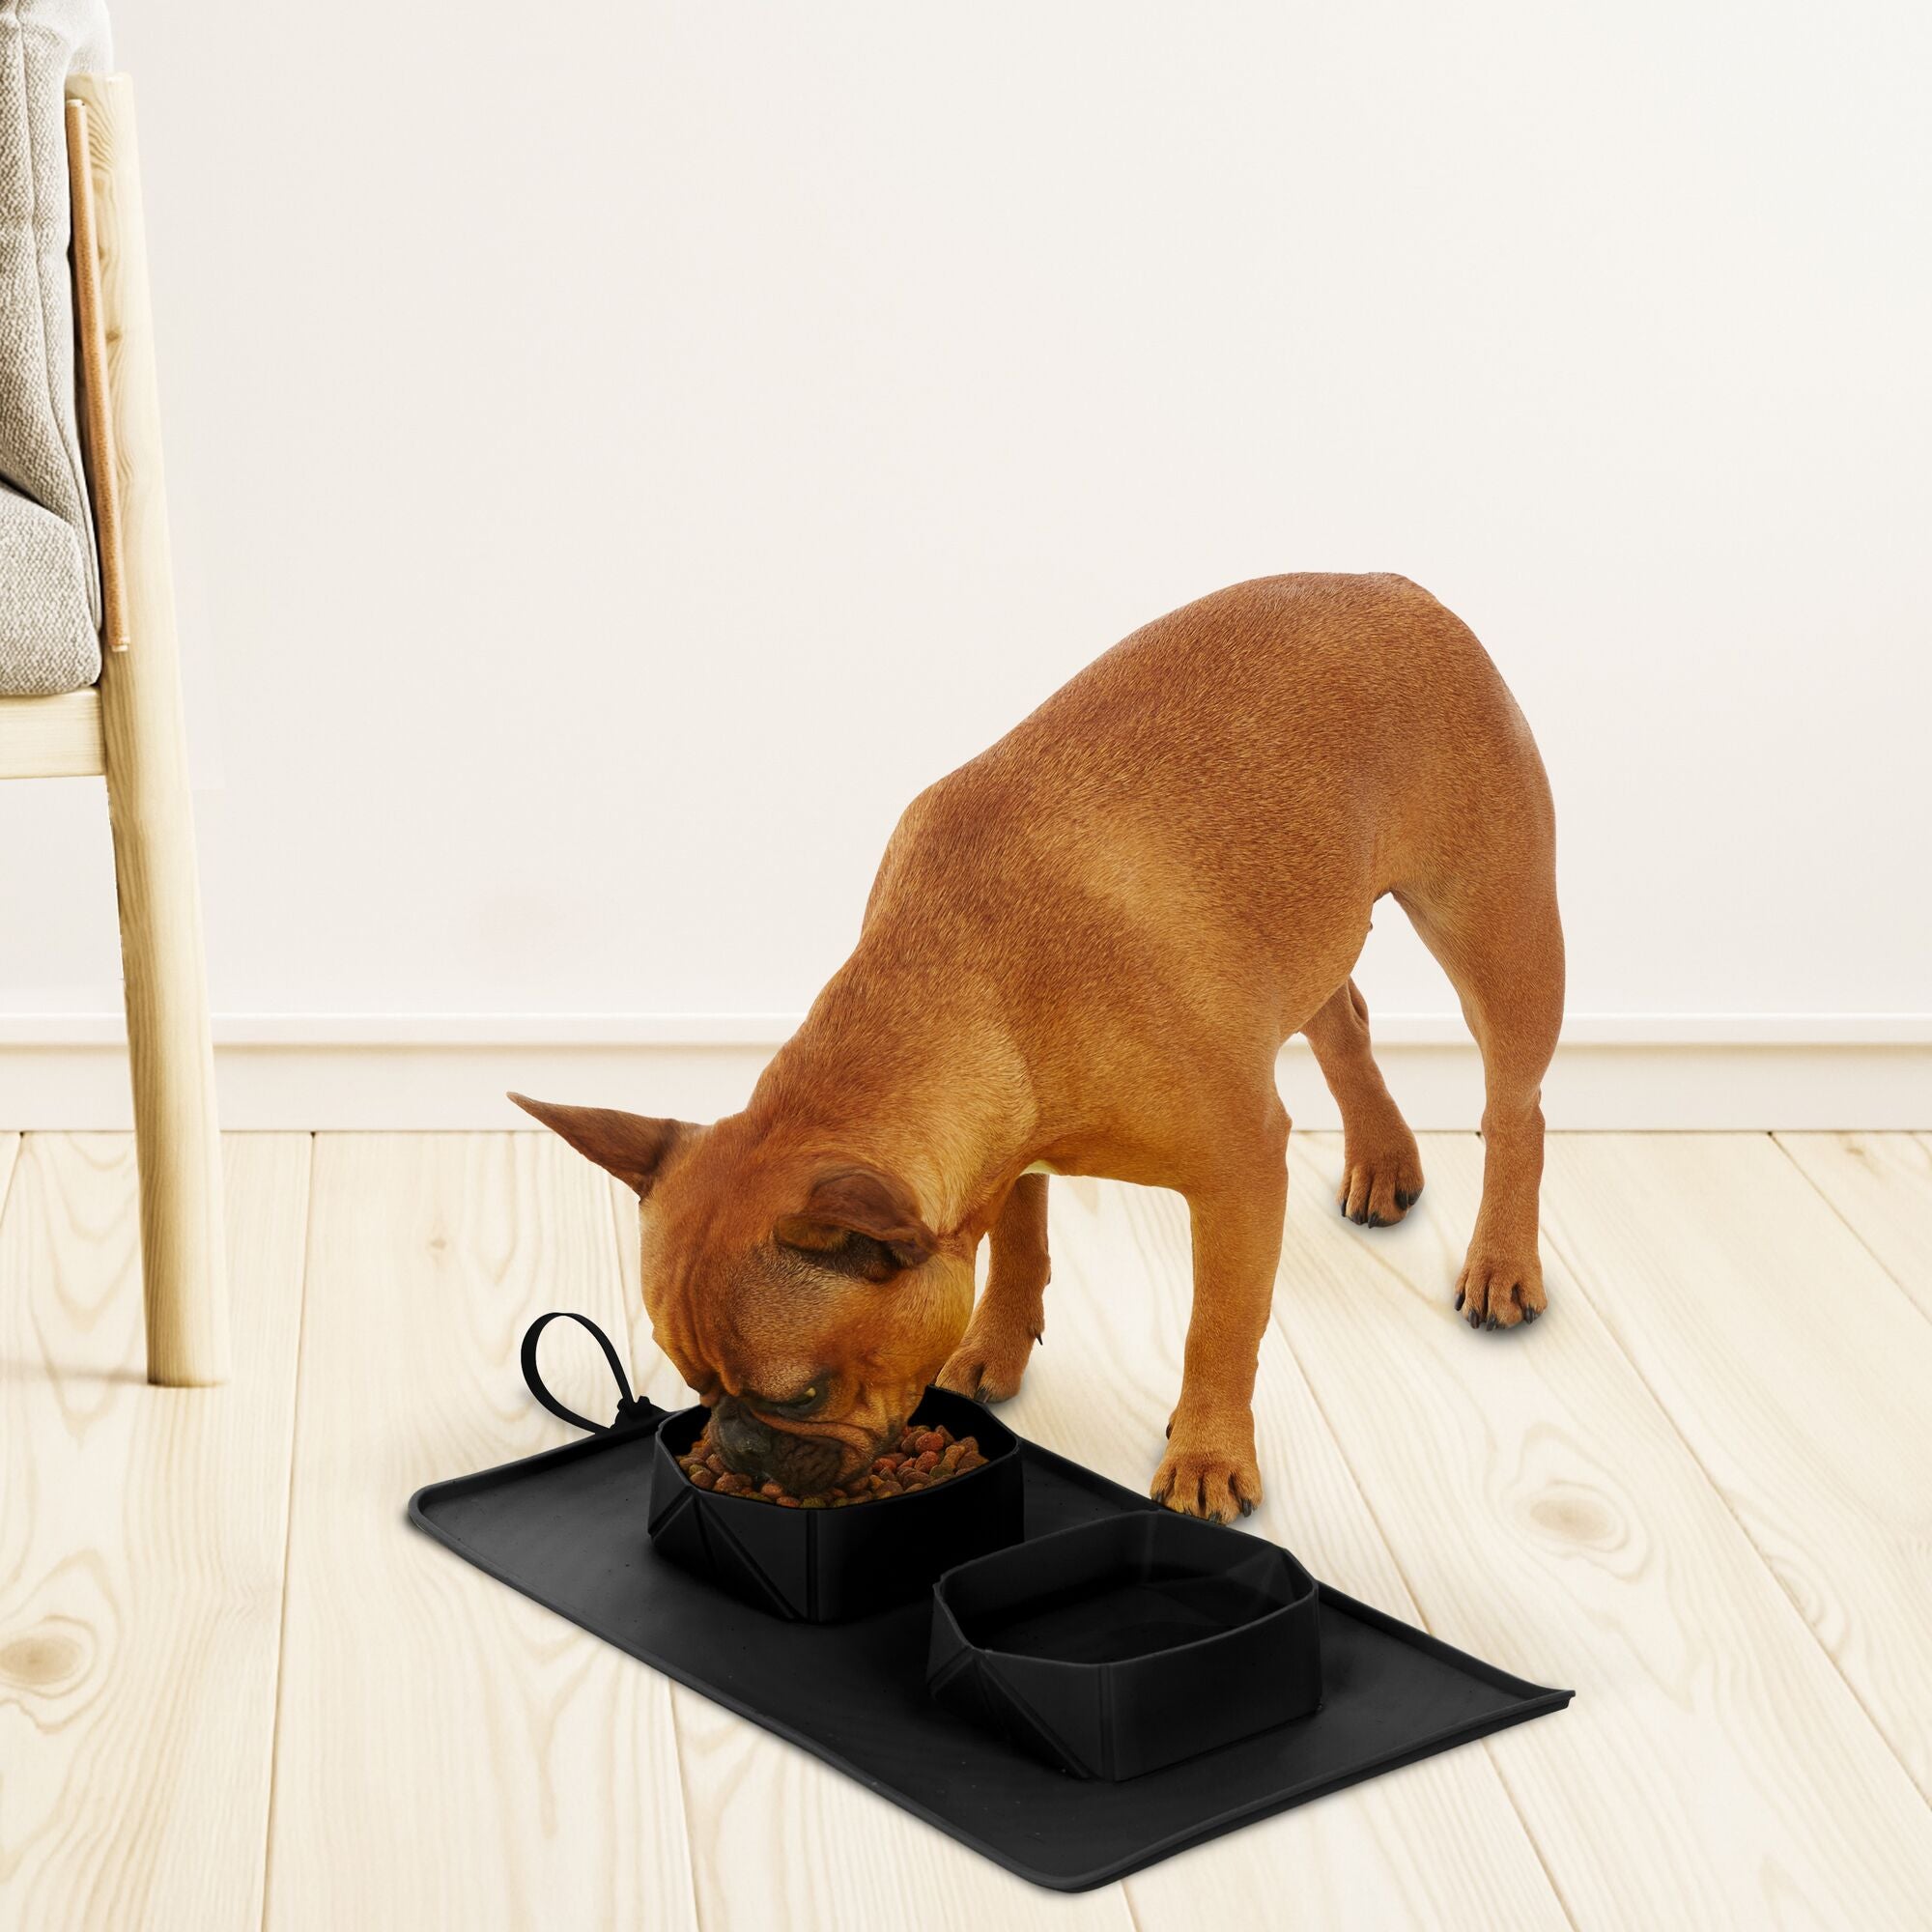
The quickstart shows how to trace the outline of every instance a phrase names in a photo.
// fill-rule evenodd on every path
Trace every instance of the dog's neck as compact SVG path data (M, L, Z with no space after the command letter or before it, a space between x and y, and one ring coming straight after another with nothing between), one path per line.
M764 1069L747 1110L764 1147L833 1162L870 1166L904 1180L935 1232L977 1239L1009 1183L1032 1158L1037 1109L1023 1061L991 998L968 975L920 974L910 986L902 969L890 974L891 999L878 997L880 974L863 947L822 992L802 1025Z

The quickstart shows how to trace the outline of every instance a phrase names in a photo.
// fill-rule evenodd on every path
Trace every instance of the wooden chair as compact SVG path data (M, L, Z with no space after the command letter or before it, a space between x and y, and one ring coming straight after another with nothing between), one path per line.
M144 1300L149 1382L175 1386L218 1383L230 1373L220 1154L165 501L149 286L131 85L127 76L73 74L66 97L82 431L102 578L101 674L95 688L48 697L0 698L0 778L104 777L114 851L140 1188Z

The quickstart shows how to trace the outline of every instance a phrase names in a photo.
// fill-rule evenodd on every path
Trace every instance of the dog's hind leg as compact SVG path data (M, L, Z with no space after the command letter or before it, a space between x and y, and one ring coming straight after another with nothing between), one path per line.
M940 1372L938 1385L984 1402L1001 1402L1017 1393L1033 1348L1043 1334L1043 1292L1050 1277L1047 1231L1047 1175L1028 1172L1015 1180L991 1228L988 1279L961 1343Z
M1540 1183L1545 1144L1540 1087L1560 1033L1564 995L1564 949L1554 885L1553 839L1499 840L1482 864L1460 871L1454 885L1395 895L1452 981L1483 1057L1486 1086L1484 1179L1477 1223L1457 1286L1456 1305L1472 1327L1508 1328L1537 1318L1547 1306L1538 1247Z
M1352 980L1347 980L1302 1028L1342 1116L1345 1138L1342 1177L1336 1199L1341 1211L1353 1222L1375 1228L1400 1221L1422 1191L1424 1180L1417 1143L1387 1089L1371 1051L1368 1008Z

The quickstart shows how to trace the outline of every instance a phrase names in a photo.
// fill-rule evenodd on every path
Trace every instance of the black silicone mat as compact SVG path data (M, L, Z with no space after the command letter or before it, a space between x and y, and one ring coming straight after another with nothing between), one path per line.
M1121 1783L1071 1778L1026 1757L931 1702L924 1687L931 1607L925 1599L841 1625L786 1624L726 1596L652 1552L646 1533L653 1436L649 1428L630 1428L419 1491L409 1505L412 1521L474 1565L623 1650L809 1751L1021 1877L1058 1890L1097 1887L1261 1817L1566 1705L1573 1692L1528 1684L1322 1585L1321 1600L1325 1699L1319 1712L1263 1734ZM1152 1503L1057 1455L1024 1441L1027 1538Z

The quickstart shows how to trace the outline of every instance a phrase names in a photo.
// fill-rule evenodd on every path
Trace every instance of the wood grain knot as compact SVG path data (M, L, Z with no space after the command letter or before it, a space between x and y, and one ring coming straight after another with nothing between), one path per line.
M43 1692L67 1690L86 1673L90 1647L71 1632L47 1626L16 1637L0 1647L0 1682L28 1691Z
M1529 1517L1545 1533L1568 1543L1610 1548L1624 1540L1624 1527L1620 1519L1603 1497L1587 1490L1566 1489L1539 1496L1529 1507Z

